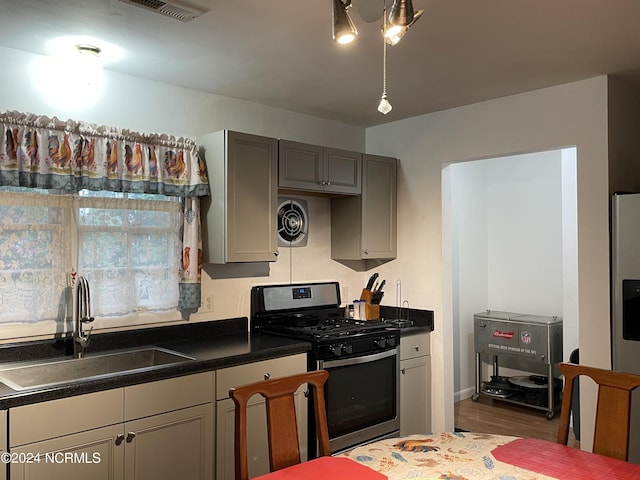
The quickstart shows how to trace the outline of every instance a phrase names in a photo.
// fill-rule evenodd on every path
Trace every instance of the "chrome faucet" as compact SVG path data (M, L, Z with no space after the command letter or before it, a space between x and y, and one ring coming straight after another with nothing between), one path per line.
M92 322L95 318L91 316L90 291L88 280L83 276L79 276L77 280L75 314L75 326L73 334L74 352L74 358L83 358L85 348L88 347L93 327L90 328L89 332L85 334L83 330L83 324Z

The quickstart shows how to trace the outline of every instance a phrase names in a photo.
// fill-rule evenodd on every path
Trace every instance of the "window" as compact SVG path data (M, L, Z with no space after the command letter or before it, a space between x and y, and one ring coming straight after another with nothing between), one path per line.
M75 270L88 278L91 289L92 314L96 319L95 328L102 328L180 319L177 309L180 256L180 201L176 198L153 195L82 191L79 196L56 195L47 190L37 194L8 192L4 187L0 193L0 220L2 227L0 243L0 323L4 338L54 333L69 330L72 314L71 272Z

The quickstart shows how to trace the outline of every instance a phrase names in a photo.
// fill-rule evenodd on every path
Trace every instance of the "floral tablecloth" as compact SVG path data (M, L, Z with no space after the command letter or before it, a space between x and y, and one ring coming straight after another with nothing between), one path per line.
M358 447L340 455L350 458L385 475L391 480L425 480L430 479L465 480L541 480L554 478L498 461L491 453L494 449L517 439L518 437L505 436L477 433L457 432L432 435L414 435L406 437L386 439Z

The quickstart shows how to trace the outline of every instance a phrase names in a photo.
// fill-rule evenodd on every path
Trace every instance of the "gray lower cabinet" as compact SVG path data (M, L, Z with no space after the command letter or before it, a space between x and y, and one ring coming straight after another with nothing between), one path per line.
M357 197L331 198L331 259L341 260L394 259L397 255L397 160L394 158L363 154L362 195Z
M7 445L7 410L0 410L0 454L4 453L8 450ZM8 477L8 466L5 461L0 467L0 480L6 480Z
M216 480L235 480L234 447L234 438L235 426L234 421L235 407L228 394L230 388L271 378L276 378L306 371L306 354L301 354L226 368L216 371ZM269 472L268 449L265 403L263 397L255 396L249 403L247 410L247 439L249 455L249 476L252 478ZM306 459L307 415L307 398L304 394L307 386L303 385L296 394L296 407L299 439L301 443L301 456Z
M279 140L279 188L289 190L329 193L333 194L356 195L361 194L361 171L362 157L361 153L284 140Z
M10 464L11 479L58 479L62 480L87 479L139 479L176 478L196 480L212 479L214 442L213 433L213 372L198 374L61 399L9 409L9 445L11 455L21 460Z
M429 333L419 333L401 337L400 346L400 435L404 436L416 433L431 433L431 367Z
M235 262L252 262L275 261L277 256L278 151L278 140L271 138L225 130L200 136L197 140L201 155L206 163L212 196L202 198L202 218L203 262L221 264Z

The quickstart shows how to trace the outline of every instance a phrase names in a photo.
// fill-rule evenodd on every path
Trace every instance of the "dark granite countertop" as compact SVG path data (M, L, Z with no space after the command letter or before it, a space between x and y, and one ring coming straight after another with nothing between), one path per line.
M116 375L110 377L85 380L54 386L18 391L0 383L0 410L23 405L175 377L306 352L312 348L308 342L264 334L251 334L247 332L248 326L247 317L186 325L181 325L93 335L86 356L131 348L150 346L166 348L195 358L195 360ZM53 340L4 345L0 347L0 368L10 366L10 363L39 360L70 359L73 347L70 337Z
M417 309L402 307L397 307L381 305L380 310L382 321L399 328L401 336L405 336L425 332L430 332L434 330L434 312L430 310Z

